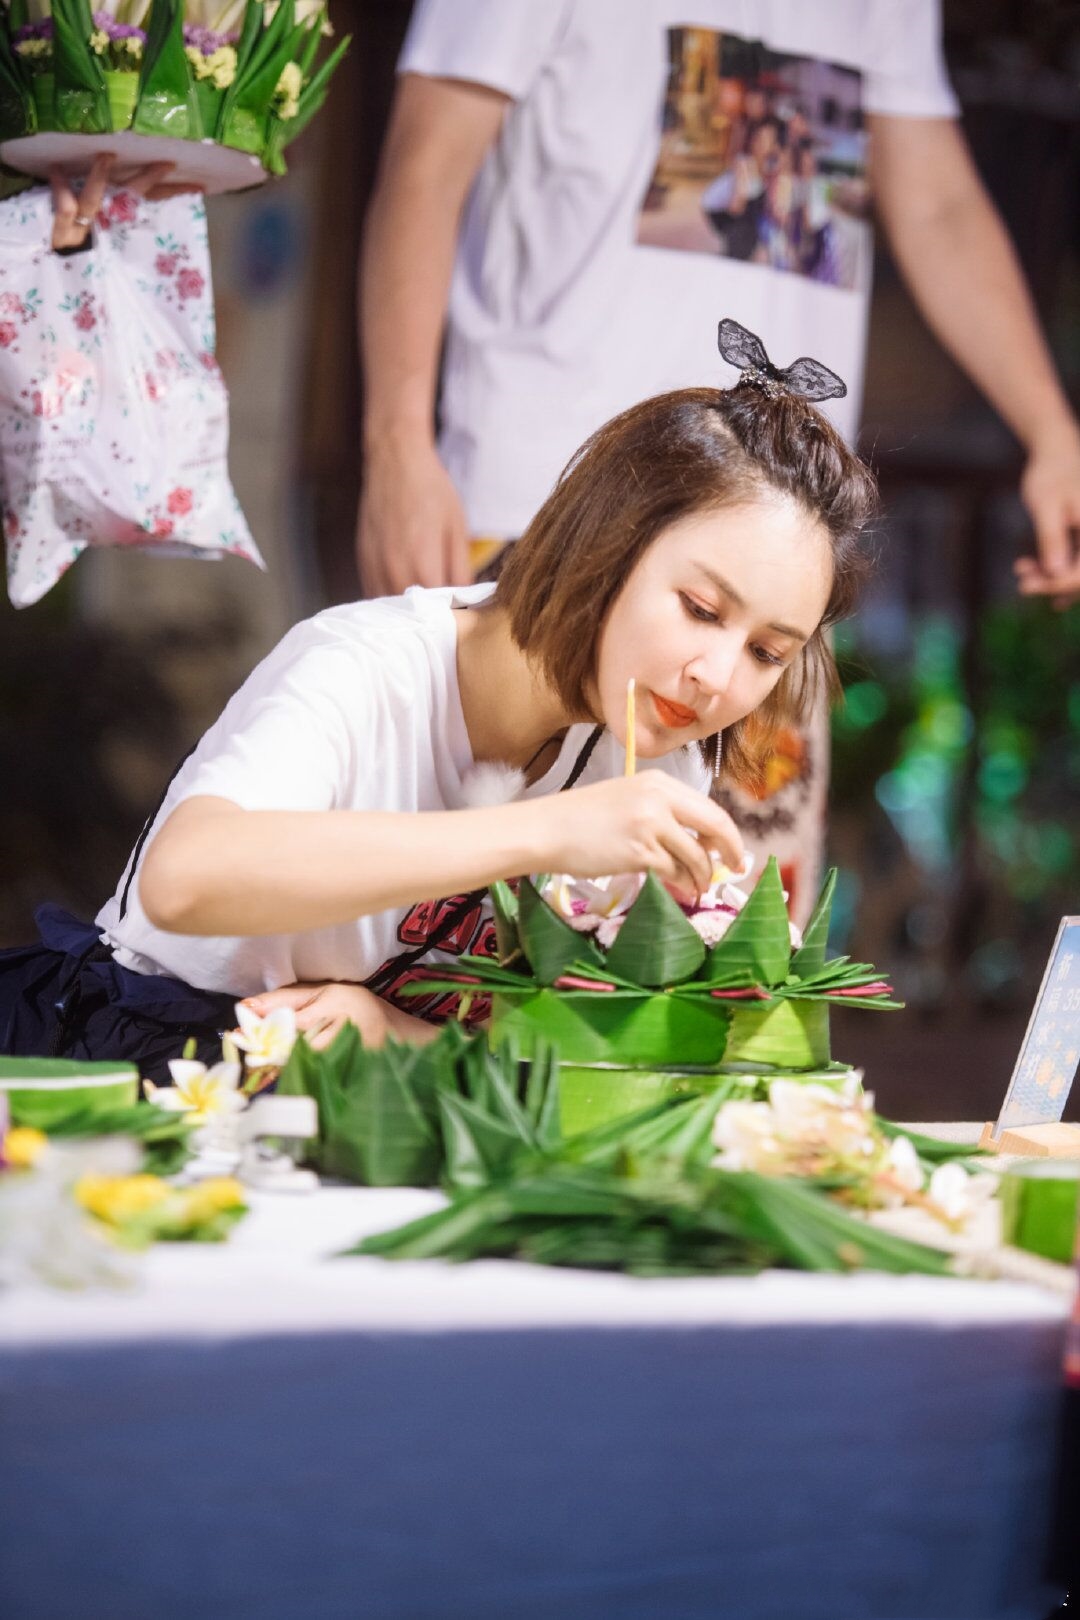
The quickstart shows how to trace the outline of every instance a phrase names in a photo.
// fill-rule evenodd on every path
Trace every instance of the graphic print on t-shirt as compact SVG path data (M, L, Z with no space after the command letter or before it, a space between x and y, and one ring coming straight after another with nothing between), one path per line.
M437 991L427 995L403 993L407 987L422 981L427 975L425 969L438 969L441 957L468 954L493 957L497 955L495 924L483 897L462 910L469 896L461 894L440 899L417 902L403 918L396 933L404 949L401 955L388 959L365 983L382 997L402 1010L430 1022L441 1023L459 1015L460 994ZM462 1023L471 1031L488 1019L491 1003L490 996L473 997ZM431 938L438 938L438 949L427 956L420 955ZM457 918L449 932L444 931L451 917Z
M849 289L862 285L871 244L868 221L867 138L862 111L863 75L857 69L816 58L776 52L759 41L703 28L679 27L668 29L669 75L663 110L659 158L641 207L636 238L641 245L716 255L795 273L823 284Z

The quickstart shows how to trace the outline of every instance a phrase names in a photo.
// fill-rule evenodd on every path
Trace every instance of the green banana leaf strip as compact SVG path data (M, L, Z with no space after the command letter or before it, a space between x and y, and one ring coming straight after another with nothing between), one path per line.
M88 0L52 0L56 116L58 130L74 133L103 133L111 131L111 121L105 77L98 59L90 49L89 40L94 27Z
M131 128L139 133L197 140L204 134L200 109L183 42L183 8L181 0L152 0L146 43L139 79L139 93Z
M790 956L790 931L778 864L775 857L770 857L762 875L745 905L721 941L709 952L701 978L703 982L718 985L721 977L737 969L748 972L756 983L769 987L781 984L789 972Z
M837 879L837 868L831 868L826 875L824 882L803 936L803 943L791 957L791 972L799 977L804 978L824 967L833 898Z
M624 918L617 937L607 953L605 964L611 971L637 984L653 988L662 988L688 979L700 969L707 955L704 943L679 906L651 870L640 892Z
M573 930L543 899L528 878L522 878L519 892L518 929L521 946L540 985L549 985L580 963L591 965L599 973L602 958L589 937Z
M82 1108L51 1121L47 1133L50 1139L74 1139L110 1136L127 1136L135 1138L143 1148L145 1171L161 1175L170 1175L180 1170L191 1156L190 1141L194 1128L184 1115L157 1107L146 1101L109 1109Z

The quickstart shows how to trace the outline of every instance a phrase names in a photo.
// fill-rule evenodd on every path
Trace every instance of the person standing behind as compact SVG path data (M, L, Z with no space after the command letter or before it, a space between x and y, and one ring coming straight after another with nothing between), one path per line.
M930 327L1005 418L1028 452L1022 490L1035 526L1039 557L1017 562L1020 590L1066 602L1080 593L1074 525L1080 524L1080 433L1056 378L1008 237L981 184L956 121L956 105L941 62L938 0L692 0L635 0L630 18L624 0L418 0L399 62L399 83L365 232L359 298L365 398L358 562L367 593L466 581L500 543L519 537L576 447L598 424L629 403L670 388L721 380L701 374L701 326L726 314L759 333L780 365L811 348L855 385L825 410L850 441L858 423L872 254L870 222L837 207L830 280L728 254L701 211L701 195L723 166L720 110L741 102L746 116L767 81L798 106L847 200L869 187L899 264ZM816 885L827 771L825 716L808 735L783 734L756 797L721 789L751 846L776 851L787 874L796 918L805 915ZM683 71L693 76L695 119L680 112ZM442 354L439 443L433 422ZM710 98L717 117L699 116Z

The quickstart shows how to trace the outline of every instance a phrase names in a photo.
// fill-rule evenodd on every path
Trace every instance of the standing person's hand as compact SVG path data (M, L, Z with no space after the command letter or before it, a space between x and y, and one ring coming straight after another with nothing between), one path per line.
M1080 430L1070 423L1052 437L1037 442L1030 453L1021 482L1021 492L1036 531L1037 558L1022 557L1013 565L1021 594L1050 596L1060 610L1080 600Z
M51 245L53 251L70 251L84 246L103 203L110 181L112 167L116 160L114 154L102 154L95 159L77 193L71 181L58 167L50 170L54 217ZM201 189L188 185L167 183L167 177L176 165L170 163L154 163L138 170L123 182L123 189L153 201Z
M388 438L369 448L365 461L357 534L357 560L362 587L367 597L397 594L411 585L436 586L467 584L472 580L468 557L468 527L461 500L433 445Z

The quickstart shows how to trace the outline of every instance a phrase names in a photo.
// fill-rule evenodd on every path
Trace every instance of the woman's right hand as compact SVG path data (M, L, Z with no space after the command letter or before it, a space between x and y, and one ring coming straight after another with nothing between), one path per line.
M716 852L733 871L741 869L744 859L743 840L732 818L701 792L657 769L648 769L630 778L613 779L533 802L544 814L545 869L585 878L650 869L677 894L691 900L710 886Z
M400 593L414 584L432 587L467 584L472 578L468 560L468 531L465 512L456 489L433 445L390 436L369 447L365 460L357 533L357 563L364 593L368 598Z

